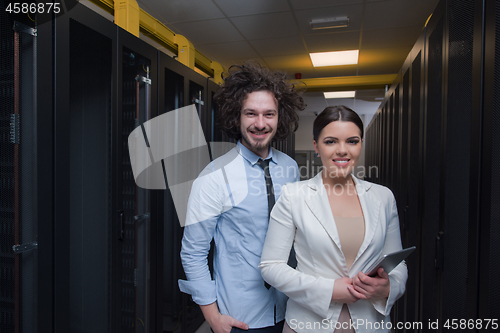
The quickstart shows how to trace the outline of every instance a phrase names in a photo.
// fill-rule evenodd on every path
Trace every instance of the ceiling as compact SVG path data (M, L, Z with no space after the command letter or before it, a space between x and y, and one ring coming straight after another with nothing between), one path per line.
M170 0L166 1L150 0L137 0L140 7L163 23L177 34L181 34L190 40L198 50L211 60L218 62L227 69L233 64L240 64L252 58L268 68L286 70L292 80L296 73L301 73L303 79L328 77L396 74L419 36L428 18L437 5L438 0ZM362 114L374 114L385 93L384 89L371 90L357 90L355 99L343 100L325 100L322 93L308 92L304 95L308 108L300 116L314 115L328 105L346 104L355 105L357 111ZM359 49L359 61L357 65L334 66L313 68L309 52L320 52L350 50ZM311 19L320 19L340 16L349 16L349 27L312 31L310 24Z

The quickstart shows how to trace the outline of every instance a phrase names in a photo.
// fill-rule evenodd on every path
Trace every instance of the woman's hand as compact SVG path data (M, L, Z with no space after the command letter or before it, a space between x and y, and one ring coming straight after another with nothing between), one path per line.
M334 287L331 300L333 302L344 303L349 304L354 303L360 298L353 295L353 293L348 289L353 289L353 280L347 277L343 277L345 278L340 278L335 280Z
M359 272L352 280L353 287L350 291L353 296L362 299L366 299L368 300L382 298L386 298L389 296L390 288L390 282L388 274L384 270L383 268L379 268L375 277L366 276L363 272Z

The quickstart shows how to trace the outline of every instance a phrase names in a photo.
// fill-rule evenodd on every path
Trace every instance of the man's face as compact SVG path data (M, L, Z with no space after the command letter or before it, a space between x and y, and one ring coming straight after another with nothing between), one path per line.
M276 133L278 122L278 103L272 92L266 90L250 92L243 102L240 119L240 128L242 136L241 142L246 147L257 155L264 159L268 156L269 150L269 144Z

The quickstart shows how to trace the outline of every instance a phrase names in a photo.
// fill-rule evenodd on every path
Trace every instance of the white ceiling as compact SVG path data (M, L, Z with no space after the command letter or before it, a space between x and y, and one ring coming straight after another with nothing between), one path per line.
M396 74L419 36L429 16L436 7L438 0L170 0L166 1L150 0L137 0L140 7L162 22L177 34L183 35L191 41L198 50L210 59L223 65L226 69L233 64L240 64L251 58L270 68L286 70L290 78L294 78L294 73L301 73L303 78L310 78L388 74ZM309 56L309 52L321 52L347 50L359 49L359 63L355 65L335 66L314 68ZM310 20L348 15L350 21L348 27L335 29L313 31L310 27ZM350 102L335 100L326 101L321 93L306 93L305 97L309 106L301 116L312 115L327 106ZM384 94L384 89L357 92L355 100L377 102L355 111L368 114L374 113ZM363 103L355 102L356 107L360 107Z

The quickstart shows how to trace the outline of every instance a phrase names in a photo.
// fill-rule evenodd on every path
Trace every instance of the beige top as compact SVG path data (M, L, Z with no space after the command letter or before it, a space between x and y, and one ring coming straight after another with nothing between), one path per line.
M364 216L354 217L344 217L334 216L341 244L341 248L347 263L347 268L349 269L354 261L363 241L365 232ZM346 330L341 328L335 329L335 333L353 333L355 332L350 325L344 325L340 326L343 322L349 323L351 319L347 305L344 304L338 320L338 327L348 327Z
M363 216L355 217L344 217L334 216L335 221L340 240L341 246L342 251L346 260L348 270L354 261L363 241L364 237L365 229L364 220Z
M342 217L334 216L335 221L340 240L342 251L346 260L348 270L354 261L363 241L365 232L365 225L363 216L353 217ZM346 329L335 329L334 333L356 333L350 324L351 317L347 305L343 304L342 310L338 319L338 323L336 327L349 327ZM290 328L286 322L282 333L291 333L295 331ZM345 321L347 324L342 325Z

